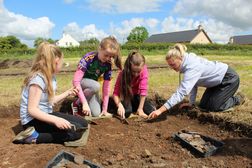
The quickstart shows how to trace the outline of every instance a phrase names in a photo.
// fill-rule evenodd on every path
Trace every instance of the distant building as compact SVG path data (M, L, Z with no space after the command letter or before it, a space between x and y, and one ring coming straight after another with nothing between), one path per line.
M198 29L183 31L166 33L158 34L151 35L147 40L144 41L147 43L191 43L208 44L213 42L211 40L201 25L200 26L199 24Z
M63 37L58 41L56 43L57 46L62 47L79 47L80 45L80 43L74 39L71 35L64 33L63 32Z
M252 44L252 35L242 35L240 36L234 36L230 37L229 42L229 44Z

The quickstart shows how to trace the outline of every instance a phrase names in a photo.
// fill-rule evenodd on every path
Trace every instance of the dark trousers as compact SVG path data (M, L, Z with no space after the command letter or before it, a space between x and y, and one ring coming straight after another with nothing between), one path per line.
M61 144L68 141L73 141L78 139L82 136L83 132L76 132L73 130L62 130L58 128L54 125L51 125L45 122L35 119L34 119L25 125L23 125L24 130L25 129L31 126L34 126L35 130L39 133L39 137L37 139L36 143L59 143ZM67 120L77 128L77 129L81 127L87 127L88 125L87 121L84 119L83 118L71 115L58 112L54 112L49 115L53 115L58 117L63 118Z
M211 88L207 88L204 93L202 97L200 102L199 107L206 110L207 111L214 111L216 112L225 110L234 106L237 105L239 100L235 97L234 96L234 95L237 90L238 89L240 80L238 75L234 70L229 67L221 83L221 84Z
M140 96L138 95L134 95L129 104L130 105L126 105L126 104L127 103L123 102L122 103L125 109L125 117L127 118L129 117L131 113L136 112L139 106L140 100ZM155 107L146 97L143 108L144 113L148 115L155 110Z

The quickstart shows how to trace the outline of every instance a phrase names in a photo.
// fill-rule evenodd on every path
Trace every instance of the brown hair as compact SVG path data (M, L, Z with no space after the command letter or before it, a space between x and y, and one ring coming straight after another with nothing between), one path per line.
M109 48L113 53L114 55L114 64L120 69L122 69L121 56L120 45L117 41L115 37L111 36L105 38L100 42L99 49L105 50Z
M58 58L62 58L63 56L63 54L58 47L53 44L51 44L47 42L42 42L38 47L35 59L34 58L33 64L26 78L24 79L23 86L24 87L28 85L31 79L35 75L39 73L39 74L43 75L44 79L45 82L47 86L46 91L48 94L48 98L50 102L51 100L54 95L52 83L52 79L54 74L56 70L56 66L55 59Z
M133 52L130 52L124 64L124 68L122 72L122 77L121 81L120 94L121 99L122 99L127 103L125 104L129 103L130 100L132 96L132 90L131 86L132 76L131 71L132 73L131 66L131 65L142 66L145 64L145 57L143 55L136 51L131 51Z

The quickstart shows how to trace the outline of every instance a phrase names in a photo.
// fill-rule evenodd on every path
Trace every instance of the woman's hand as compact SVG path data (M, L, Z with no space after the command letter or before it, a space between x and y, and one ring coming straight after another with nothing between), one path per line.
M146 118L144 119L148 118L148 115L145 114L143 110L144 109L139 109L138 108L137 113L140 117Z
M89 106L87 102L85 103L83 103L82 107L82 111L84 115L91 116L91 111Z
M117 113L120 117L121 115L121 118L125 119L125 110L122 104L120 103L119 102Z
M156 110L149 114L148 119L153 119L158 117L162 112L161 112L159 108L158 110Z
M55 116L55 119L54 124L55 124L57 128L62 129L71 129L71 123L68 121L66 119Z

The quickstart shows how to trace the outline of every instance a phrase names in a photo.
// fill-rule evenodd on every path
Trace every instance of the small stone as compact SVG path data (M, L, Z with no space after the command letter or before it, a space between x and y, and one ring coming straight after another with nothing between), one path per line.
M150 151L146 149L145 148L145 153L147 157L150 157L152 155Z
M129 154L128 157L132 160L136 159L138 157L134 154Z
M156 163L158 164L154 164L151 166L159 168L168 166L164 163Z
M123 160L124 158L122 154L118 153L116 156L116 160L119 161Z
M112 160L108 159L105 161L109 164L107 165L112 165L113 164Z
M84 158L82 156L78 155L77 154L74 158L74 162L79 165L83 164Z
M228 146L228 149L233 149L233 147L232 146Z
M218 166L221 167L225 167L225 164L223 160L219 160L218 162Z

